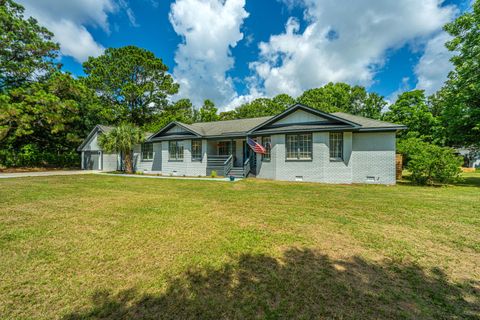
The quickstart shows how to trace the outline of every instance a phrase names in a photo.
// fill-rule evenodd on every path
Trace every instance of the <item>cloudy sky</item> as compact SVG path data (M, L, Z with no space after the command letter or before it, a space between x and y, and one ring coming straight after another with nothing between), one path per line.
M202 0L20 0L27 12L52 31L60 44L64 69L76 75L83 75L81 64L88 56L99 56L106 47L134 45L150 50L163 59L181 88L180 96L188 97L198 105L205 99L212 99L220 109L228 109L257 97L287 93L295 97L307 89L321 86L331 81L362 85L392 101L399 92L416 88L423 89L432 94L440 87L451 67L444 43L449 39L441 27L469 8L469 0Z

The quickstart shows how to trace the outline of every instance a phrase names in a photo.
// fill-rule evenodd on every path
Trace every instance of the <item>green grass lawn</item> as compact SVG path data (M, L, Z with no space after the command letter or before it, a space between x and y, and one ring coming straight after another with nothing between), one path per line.
M250 179L233 183L227 182L131 178L99 175L59 176L0 180L0 319L93 319L170 318L174 319L325 318L388 319L392 318L443 319L480 319L480 173L470 173L461 185L446 187L420 187L403 184L394 186L354 185L332 185L265 181Z

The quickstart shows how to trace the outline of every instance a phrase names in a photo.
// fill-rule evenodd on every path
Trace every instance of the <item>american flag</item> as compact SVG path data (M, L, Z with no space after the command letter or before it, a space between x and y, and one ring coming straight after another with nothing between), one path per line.
M266 149L263 146L252 139L248 137L247 139L247 143L255 153L265 154L266 153Z

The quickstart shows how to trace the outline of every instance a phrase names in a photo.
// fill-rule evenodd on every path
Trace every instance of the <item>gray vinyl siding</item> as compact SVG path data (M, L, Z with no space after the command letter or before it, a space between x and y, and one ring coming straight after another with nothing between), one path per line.
M103 153L102 156L103 164L102 171L114 171L118 170L118 158L119 158L118 154L107 154Z
M317 132L312 134L312 161L292 161L286 160L285 133L271 136L272 145L270 162L261 161L261 157L257 154L257 177L269 179L292 181L298 180L314 182L335 183L370 183L395 184L395 132L359 133L344 132L343 161L330 161L329 146L329 132ZM373 181L367 179L367 177L375 177Z
M98 131L97 133L93 135L91 139L83 146L82 151L100 151L102 150L100 146L98 144Z
M206 176L207 156L207 142L204 138L202 141L202 161L192 161L191 154L191 140L180 140L179 143L182 143L184 148L184 157L183 161L169 160L169 145L168 141L161 142L162 166L162 175L191 176Z

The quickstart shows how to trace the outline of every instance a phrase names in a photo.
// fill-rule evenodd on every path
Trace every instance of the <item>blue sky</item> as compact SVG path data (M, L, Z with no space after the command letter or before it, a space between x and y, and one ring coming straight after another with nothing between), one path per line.
M377 92L392 101L401 91L418 88L433 93L441 86L452 66L448 61L451 55L443 46L448 37L441 27L469 8L469 2L458 0L441 1L437 0L354 0L349 1L329 0L129 0L21 0L28 15L32 15L54 32L61 46L64 69L76 75L83 75L81 63L90 55L97 56L106 48L134 45L153 51L169 68L176 81L182 86L178 97L188 97L198 105L206 98L214 100L220 109L230 109L243 102L259 97L287 93L296 97L306 89L321 86L330 81L364 85L368 90Z

